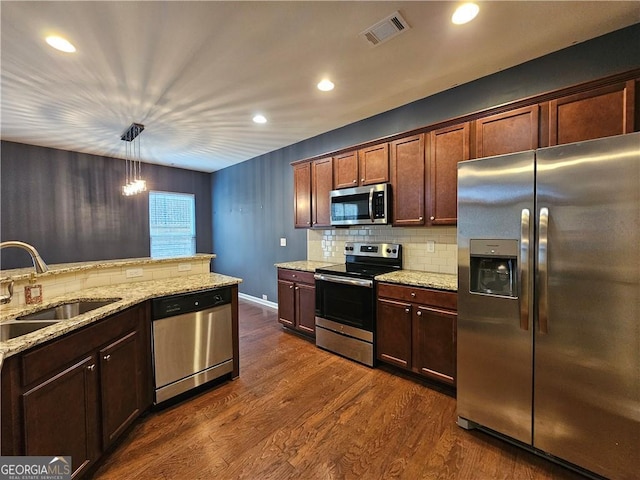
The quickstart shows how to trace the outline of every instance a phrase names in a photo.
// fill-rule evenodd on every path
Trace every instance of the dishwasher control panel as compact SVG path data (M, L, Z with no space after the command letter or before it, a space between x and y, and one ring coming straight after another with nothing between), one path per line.
M160 298L152 300L152 319L156 320L172 316L199 311L221 305L231 303L231 288L220 288L216 289L175 295Z

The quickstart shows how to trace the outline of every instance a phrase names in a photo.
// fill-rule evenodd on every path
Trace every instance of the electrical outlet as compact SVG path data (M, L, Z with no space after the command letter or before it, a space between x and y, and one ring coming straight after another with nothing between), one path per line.
M427 252L430 253L434 253L435 251L435 241L431 240L428 240L427 243Z
M126 272L126 278L131 278L142 277L143 275L143 269L141 268L137 268L135 269L127 269Z
M43 292L42 285L33 285L29 286L25 286L25 304L33 304L42 303L43 297Z
M281 247L285 247L287 243L286 238L280 238L280 245Z
M192 267L191 264L179 264L178 267L178 271L182 272L186 271L190 271Z
M263 300L268 300L268 296L265 294L263 294L262 297Z

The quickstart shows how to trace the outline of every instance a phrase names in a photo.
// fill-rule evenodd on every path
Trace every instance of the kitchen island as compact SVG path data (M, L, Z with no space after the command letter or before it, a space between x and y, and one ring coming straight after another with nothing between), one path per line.
M233 356L226 379L239 376L238 286L242 279L214 273L178 274L177 270L190 271L189 260L182 259L180 265L174 259L175 274L165 261L160 267L168 271L155 274L162 277L154 280L118 282L118 275L103 279L88 279L99 283L116 282L78 289L50 297L38 304L4 305L0 315L0 324L10 323L19 317L68 303L106 301L90 311L57 321L41 329L0 342L2 396L1 401L1 455L68 455L72 457L72 471L75 479L84 475L152 404L154 387L152 361L151 300L194 292L230 290L230 325ZM143 269L152 270L155 262L143 259L119 265L102 267L110 270L133 267L136 275ZM76 274L62 267L57 274L28 274L28 280L44 283L42 276L59 280ZM194 258L193 270L200 271L196 264L202 262L207 271L210 255ZM3 271L2 276L20 277L15 271ZM70 270L83 271L88 268L72 266ZM44 287L44 292L52 290L51 284Z

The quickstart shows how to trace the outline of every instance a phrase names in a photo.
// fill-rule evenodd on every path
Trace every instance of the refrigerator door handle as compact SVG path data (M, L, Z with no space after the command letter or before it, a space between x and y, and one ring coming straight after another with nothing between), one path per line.
M538 287L539 291L538 304L539 332L544 334L548 333L548 235L549 213L549 209L545 207L540 209L539 221L538 258Z
M519 270L520 298L520 328L524 330L529 330L529 268L530 228L530 213L529 209L523 209L521 213L520 249L520 266Z

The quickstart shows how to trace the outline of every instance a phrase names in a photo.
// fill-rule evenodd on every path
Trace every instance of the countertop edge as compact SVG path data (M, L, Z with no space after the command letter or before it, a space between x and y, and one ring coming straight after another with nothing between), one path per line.
M61 321L55 324L16 338L0 342L0 367L4 359L93 323L148 300L161 297L237 285L242 283L242 279L221 274L212 273L181 277L179 285L175 285L175 279L159 280L95 287L59 296L45 303L23 307L16 307L2 313L0 317L1 322L42 309L58 305L73 300L89 300L121 298L113 303L70 319Z
M129 266L186 262L197 260L210 259L215 259L217 254L209 254L202 253L191 256L185 257L155 258L147 257L107 260L102 260L57 264L48 265L49 270L45 272L35 274L37 278L64 274L95 269L96 270ZM24 268L9 270L0 270L0 280L4 282L10 280L18 281L28 279L34 274L33 266Z

